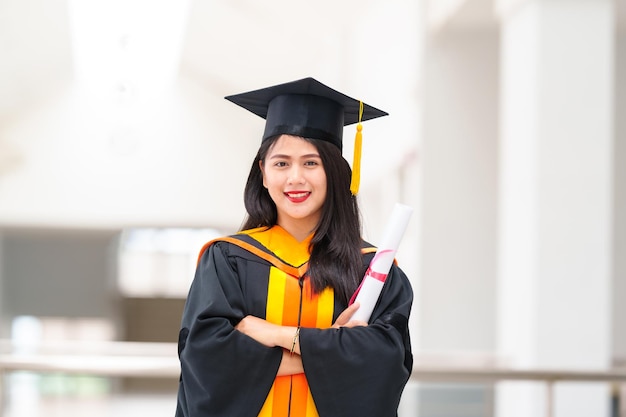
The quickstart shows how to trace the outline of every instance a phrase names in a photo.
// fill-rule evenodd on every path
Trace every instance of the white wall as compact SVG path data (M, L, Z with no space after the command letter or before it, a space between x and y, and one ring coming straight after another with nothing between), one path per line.
M612 187L613 95L613 18L610 1L589 1L541 0L528 2L506 15L502 22L502 142L498 298L498 354L510 357L516 366L538 368L584 369L602 369L610 365L610 314L613 192ZM600 384L560 384L555 390L553 408L557 416L602 415L609 411L607 386ZM533 416L546 407L545 391L518 390L514 396L508 386L498 394L498 416Z
M626 114L626 30L623 30L616 35L615 84L615 107L614 111L615 131L614 158L613 159L614 173L613 181L614 203L613 214L614 218L613 239L613 297L612 301L613 309L612 319L613 343L613 358L624 364L626 360L626 303L622 301L626 299L626 118L622 116Z
M129 225L213 225L217 223L236 228L243 218L242 191L248 169L257 147L259 135L249 124L233 123L230 129L225 130L208 115L220 114L222 119L234 118L237 108L196 84L182 81L179 87L155 102L147 103L135 115L139 118L121 129L104 115L102 105L71 85L61 93L27 112L1 131L8 142L19 144L24 156L19 167L0 178L0 224L11 225L73 227L83 228L104 227L120 228ZM241 184L239 188L230 187L233 183ZM217 172L227 173L220 177Z
M421 154L423 178L422 210L420 224L422 229L421 256L423 263L420 275L422 279L420 299L417 304L421 315L420 346L423 350L490 352L494 350L495 304L497 161L498 117L498 32L465 30L443 33L429 39L424 58L424 111L423 150Z

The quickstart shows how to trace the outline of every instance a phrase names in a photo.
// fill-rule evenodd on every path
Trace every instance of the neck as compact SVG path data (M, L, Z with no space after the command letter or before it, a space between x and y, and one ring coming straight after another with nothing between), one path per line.
M310 224L307 222L291 221L293 222L285 221L281 221L280 218L277 224L285 230L299 242L303 241L315 230L315 225Z

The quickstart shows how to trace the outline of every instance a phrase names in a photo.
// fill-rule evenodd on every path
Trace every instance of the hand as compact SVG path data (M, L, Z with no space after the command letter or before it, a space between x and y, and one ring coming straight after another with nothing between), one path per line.
M254 316L248 315L241 320L235 327L235 329L264 345L269 347L273 347L277 345L275 341L276 339L275 333L280 326L271 323L263 319Z
M358 320L350 320L353 315L358 309L361 305L357 302L356 302L346 308L338 317L335 322L332 326L332 328L346 327L367 326L368 323Z

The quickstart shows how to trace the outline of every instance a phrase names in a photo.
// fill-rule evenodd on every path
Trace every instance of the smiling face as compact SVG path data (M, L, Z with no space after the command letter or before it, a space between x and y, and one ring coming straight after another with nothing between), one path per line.
M277 212L277 224L286 230L295 237L301 240L313 231L319 222L322 207L326 197L327 183L326 174L317 148L311 143L299 137L288 135L282 135L270 149L260 167L263 175L263 184L276 206Z

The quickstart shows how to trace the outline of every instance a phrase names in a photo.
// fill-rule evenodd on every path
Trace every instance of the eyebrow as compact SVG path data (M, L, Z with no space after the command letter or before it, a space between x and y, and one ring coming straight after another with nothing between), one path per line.
M275 155L271 155L269 159L292 159L294 158L290 155L284 154L273 154ZM303 159L313 158L317 158L321 159L320 155L316 153L311 153L313 154L307 154L299 156L298 158Z

